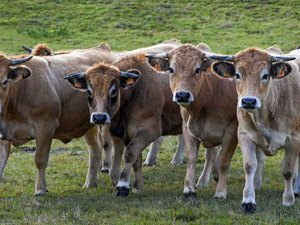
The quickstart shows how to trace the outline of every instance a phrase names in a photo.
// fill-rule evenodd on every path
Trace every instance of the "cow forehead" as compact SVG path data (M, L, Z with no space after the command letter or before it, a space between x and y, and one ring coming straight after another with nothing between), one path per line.
M193 46L189 45L184 45L174 50L174 52L171 59L171 64L176 67L177 70L183 69L184 70L189 69L187 68L192 69L195 65L195 63L202 59L203 54L201 51Z
M108 93L112 83L115 82L119 79L119 75L108 74L104 74L94 73L95 74L91 74L87 75L87 79L88 81L91 85L93 89L94 93L96 93L99 95L105 95Z
M256 73L260 72L260 71L271 63L271 58L269 54L266 51L254 48L250 48L252 49L246 49L246 50L239 53L235 56L235 64L237 68L238 69L244 68L242 69L246 71L246 72L251 73Z
M183 45L175 49L174 50L174 56L178 56L177 57L181 56L181 58L184 57L188 57L197 58L202 57L203 54L200 49L197 48L191 45L187 44L185 45Z

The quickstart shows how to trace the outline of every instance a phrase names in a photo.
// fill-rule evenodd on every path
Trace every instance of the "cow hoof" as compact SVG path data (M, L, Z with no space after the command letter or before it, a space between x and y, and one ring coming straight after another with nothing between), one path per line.
M50 192L47 190L45 191L41 190L37 190L36 192L35 190L34 196L42 196L47 194L48 193Z
M143 165L143 166L148 167L154 167L156 163L149 162L145 162Z
M96 182L92 182L90 183L85 183L83 187L84 188L86 189L95 188L97 187L97 183Z
M214 196L215 199L218 200L226 200L227 194L228 193L220 192L216 192Z
M196 192L186 192L188 193L183 193L183 199L184 201L188 201L196 198L197 196Z
M250 203L243 203L242 205L242 209L245 214L254 214L256 210L256 204Z
M107 173L109 173L109 169L101 169L101 173L109 174Z
M116 190L116 196L121 197L127 197L129 195L129 191L130 189L126 187L122 186L124 187L117 187Z
M295 198L296 197L300 197L300 193L294 193Z

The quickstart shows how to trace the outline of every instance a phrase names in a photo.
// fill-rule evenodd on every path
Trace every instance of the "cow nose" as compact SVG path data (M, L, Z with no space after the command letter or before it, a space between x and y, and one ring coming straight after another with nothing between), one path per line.
M257 99L253 97L245 97L241 99L241 104L242 108L247 109L256 109L257 107Z
M190 92L186 91L179 91L175 93L175 98L176 102L177 102L181 103L182 102L186 103L189 102L190 96Z
M94 113L93 112L92 117L91 119L92 123L97 124L108 124L110 123L110 119L108 114L106 113Z

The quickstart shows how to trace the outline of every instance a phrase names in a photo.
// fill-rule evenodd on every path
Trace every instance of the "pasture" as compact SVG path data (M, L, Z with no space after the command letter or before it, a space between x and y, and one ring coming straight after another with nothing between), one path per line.
M266 160L263 178L263 188L256 192L257 204L257 212L253 215L244 215L241 211L242 192L244 184L244 176L241 153L238 148L233 158L228 181L228 200L220 201L213 199L216 184L212 178L208 187L197 190L197 198L189 203L182 200L183 183L187 165L172 166L170 162L176 147L175 137L167 137L158 156L158 163L154 168L143 167L144 192L139 194L130 193L127 198L117 198L107 174L99 174L98 187L87 191L82 188L85 178L88 160L88 153L83 139L77 139L66 145L57 141L53 141L47 173L49 194L45 196L33 197L36 170L32 157L33 153L21 147L13 148L0 185L0 224L298 224L300 220L300 203L298 197L294 206L288 208L282 206L282 196L284 185L281 173L281 163L283 152ZM129 50L154 44L174 37L185 43L197 44L201 42L207 43L213 51L225 54L233 54L247 47L255 46L263 48L276 44L286 53L300 45L300 8L299 1L268 0L238 1L229 0L203 1L123 1L118 0L82 1L56 0L57 1L19 0L13 1L1 0L0 5L0 51L10 55L22 53L21 45L32 46L38 43L46 43L54 50L88 48L106 41L114 51ZM203 149L201 149L197 167L197 175L200 175L204 162ZM32 147L35 142L31 142L23 146ZM147 150L143 154L145 159Z

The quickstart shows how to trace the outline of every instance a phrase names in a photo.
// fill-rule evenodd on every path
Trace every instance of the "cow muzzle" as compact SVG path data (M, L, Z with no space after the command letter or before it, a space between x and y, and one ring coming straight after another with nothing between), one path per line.
M110 124L110 116L106 113L94 113L92 114L90 119L91 123L98 125L101 125Z
M259 109L261 106L260 100L256 97L252 96L247 96L242 98L241 98L239 102L239 107L246 110L252 110Z
M181 105L186 105L194 101L194 99L193 95L190 91L180 90L182 91L178 91L174 93L173 97L173 101Z

